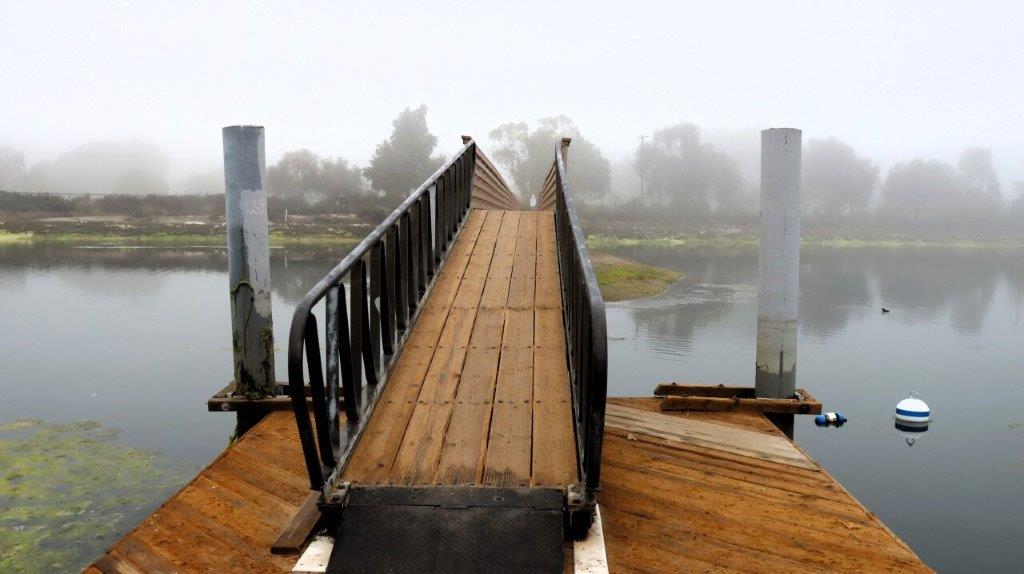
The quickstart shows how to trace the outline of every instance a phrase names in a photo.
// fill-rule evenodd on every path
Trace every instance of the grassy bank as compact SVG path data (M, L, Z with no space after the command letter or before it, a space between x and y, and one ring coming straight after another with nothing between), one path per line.
M75 230L15 231L0 229L0 245L36 244L95 245L177 247L195 246L206 247L226 247L226 239L223 228L197 231L190 230L184 231L161 229L115 229L79 231ZM293 230L279 231L272 230L270 234L270 242L272 246L300 246L351 247L362 239L350 233L339 233L321 230L315 230L305 233Z
M592 258L602 295L606 301L619 301L654 296L662 293L672 283L682 277L680 273L647 265L628 259L604 253L593 253Z
M932 247L966 249L1024 249L1024 242L1016 239L1004 238L917 237L901 236L850 238L826 236L806 235L801 238L801 245L844 248L873 247L906 248L919 248ZM668 247L690 246L729 247L758 246L758 237L752 234L708 233L637 237L594 234L588 236L588 245L593 249L611 249L623 247Z

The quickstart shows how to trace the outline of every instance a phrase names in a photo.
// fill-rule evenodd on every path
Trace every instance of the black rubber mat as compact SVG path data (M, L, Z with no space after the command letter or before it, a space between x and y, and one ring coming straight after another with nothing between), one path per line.
M353 489L345 508L327 571L331 573L504 573L558 573L563 571L563 491L555 489L500 489L465 487L451 488L437 487L429 488L374 487Z

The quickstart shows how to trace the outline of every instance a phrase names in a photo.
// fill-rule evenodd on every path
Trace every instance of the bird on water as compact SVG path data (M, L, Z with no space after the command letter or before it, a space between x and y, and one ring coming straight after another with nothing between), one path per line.
M890 310L884 307L882 307L881 310L883 314L886 313L890 313Z

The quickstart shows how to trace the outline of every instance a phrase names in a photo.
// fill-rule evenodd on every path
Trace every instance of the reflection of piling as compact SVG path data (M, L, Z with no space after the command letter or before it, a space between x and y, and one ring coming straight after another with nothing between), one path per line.
M756 396L760 398L791 398L795 395L799 277L800 209L801 147L801 130L789 128L762 130L761 185L761 214L759 258L758 323L755 387ZM773 422L792 437L793 415L769 415Z
M223 136L229 280L231 303L235 393L251 398L262 398L277 394L274 371L267 204L265 187L264 128L257 126L231 126L223 128ZM250 426L239 418L239 435Z

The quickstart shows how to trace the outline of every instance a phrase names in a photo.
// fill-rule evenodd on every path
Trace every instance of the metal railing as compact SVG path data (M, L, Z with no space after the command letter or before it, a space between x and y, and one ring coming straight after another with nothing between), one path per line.
M554 212L565 330L580 474L587 490L588 504L592 505L600 483L601 458L607 391L607 344L605 307L566 175L565 163L562 154L557 152L547 181L554 189Z
M312 490L321 490L339 476L386 383L387 375L430 287L469 212L476 159L476 143L469 140L455 157L431 176L309 291L296 307L292 322L288 347L289 392ZM325 337L322 343L327 360L321 361L321 343L313 308L324 300ZM305 381L307 375L315 425L311 421L306 399ZM345 425L342 429L341 404L344 408Z

